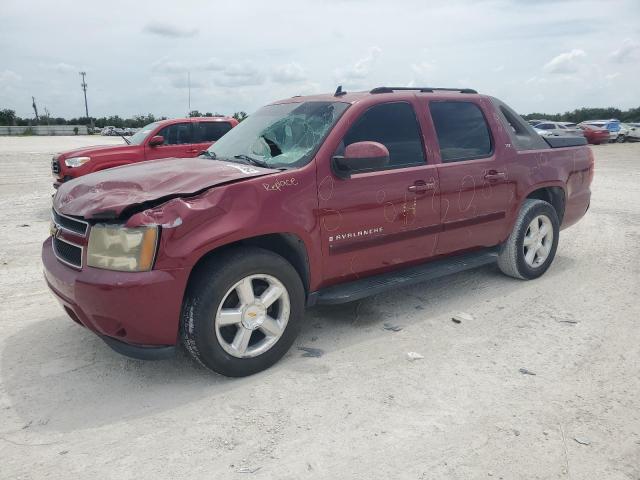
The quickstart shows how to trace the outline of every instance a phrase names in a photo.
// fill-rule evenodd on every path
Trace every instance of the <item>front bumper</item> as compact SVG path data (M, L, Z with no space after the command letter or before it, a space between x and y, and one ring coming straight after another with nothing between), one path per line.
M100 336L116 351L137 358L163 358L170 354L177 342L180 314L188 273L183 270L154 270L147 272L119 272L87 267L77 270L64 265L54 256L50 237L43 243L42 254L45 280L57 299L71 318Z

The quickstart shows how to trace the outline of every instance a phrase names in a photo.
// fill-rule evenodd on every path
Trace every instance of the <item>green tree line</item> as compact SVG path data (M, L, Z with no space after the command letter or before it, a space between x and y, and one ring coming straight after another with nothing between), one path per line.
M10 109L0 109L0 125L5 126L63 125L90 125L93 121L93 125L100 128L107 126L113 126L119 128L139 128L153 122L166 119L168 117L156 117L150 113L146 115L137 115L130 118L123 118L117 115L106 117L82 117L66 119L61 117L51 117L44 115L40 115L38 121L34 118L22 118L16 115L15 111ZM209 112L202 114L196 110L190 112L190 117L202 116L211 117L220 115ZM248 116L244 111L233 113L233 117L240 122Z
M92 121L94 125L101 128L108 125L120 128L138 128L155 121L167 119L164 117L156 117L152 114L139 115L129 118L122 118L118 115L106 117L92 118L83 117L67 119L60 117L49 117L41 115L38 122L33 118L23 118L16 116L15 111L10 109L1 109L0 114L0 125L15 125L19 126L42 125L90 125ZM524 115L524 119L546 119L556 121L564 121L578 123L588 120L616 118L622 122L640 122L640 107L623 110L612 107L607 108L580 108L570 112L550 114L537 112ZM216 116L220 114L208 112L204 113L195 110L189 113L190 117L204 116L208 117ZM233 113L235 119L241 121L248 117L245 111Z
M607 108L581 108L569 112L552 114L546 113L531 113L523 116L526 119L543 119L555 121L562 121L578 123L588 120L607 119L617 119L624 123L627 122L640 122L640 107L632 108L624 111L613 107Z

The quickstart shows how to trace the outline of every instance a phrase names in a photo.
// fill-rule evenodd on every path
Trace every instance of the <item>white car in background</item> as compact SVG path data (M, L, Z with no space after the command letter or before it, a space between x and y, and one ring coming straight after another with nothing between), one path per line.
M633 123L629 123L621 124L621 129L626 129L626 139L632 141L640 141L640 122L635 122Z
M534 128L541 136L583 136L582 130L578 128L576 124L567 122L544 121L535 125Z

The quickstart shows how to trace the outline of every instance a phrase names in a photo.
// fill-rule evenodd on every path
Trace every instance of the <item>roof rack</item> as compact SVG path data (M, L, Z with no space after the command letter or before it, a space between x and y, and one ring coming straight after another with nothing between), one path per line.
M392 93L395 91L418 91L424 93L432 93L435 91L452 91L467 94L477 94L477 91L469 88L456 88L434 87L383 87L385 86L375 88L370 91L371 94L388 93Z

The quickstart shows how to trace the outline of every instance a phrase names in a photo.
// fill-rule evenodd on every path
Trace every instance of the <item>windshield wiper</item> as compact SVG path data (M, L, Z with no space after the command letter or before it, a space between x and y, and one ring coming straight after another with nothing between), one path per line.
M247 161L252 164L260 167L267 168L271 168L268 164L262 160L260 160L245 154L240 154L238 155L234 155L233 159L238 159Z
M122 134L119 133L118 135L121 136L128 146L129 145L131 144L131 141Z
M208 150L205 150L201 152L199 156L204 156L208 157L212 159L217 159L217 155L213 152L209 152Z

